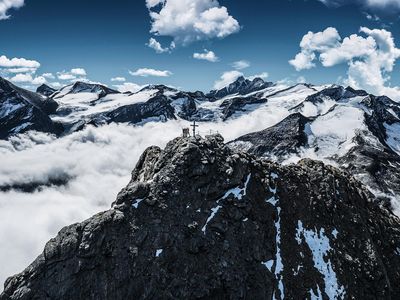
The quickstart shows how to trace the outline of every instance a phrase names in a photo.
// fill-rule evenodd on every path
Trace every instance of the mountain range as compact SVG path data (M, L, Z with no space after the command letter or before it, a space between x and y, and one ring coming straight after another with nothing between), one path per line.
M99 127L114 123L125 123L132 126L179 121L188 128L194 120L200 125L229 124L238 119L257 120L260 131L249 131L225 142L220 134L213 132L175 138L163 149L153 146L144 151L132 173L131 181L118 195L116 200L110 199L111 209L94 216L85 221L65 227L47 243L42 254L21 273L6 280L0 299L228 299L399 299L400 273L400 104L385 96L375 96L364 91L337 85L285 84L241 77L226 87L206 93L200 91L190 92L162 85L149 85L136 92L122 93L101 84L77 82L57 90L45 85L33 92L22 89L4 79L0 79L0 138L6 140L30 133L50 134L56 140L91 127ZM21 190L26 193L35 192L40 186L67 185L69 178L44 183L0 186L0 191Z
M136 92L121 93L103 85L78 82L57 90L45 85L40 86L35 94L17 87L4 79L0 80L0 138L6 139L11 136L33 130L45 132L60 136L81 130L87 126L100 126L112 123L128 123L134 125L142 125L148 122L164 122L177 119L200 122L225 122L246 115L250 117L254 114L261 115L272 127L237 138L229 143L230 147L238 149L285 164L298 161L303 158L317 159L333 165L349 172L364 183L380 200L383 205L387 205L393 209L400 209L400 108L400 104L384 96L374 96L364 91L336 85L317 86L308 84L297 84L293 86L277 83L265 82L259 78L250 80L240 76L236 81L219 90L214 90L208 93L183 91L162 85L149 85Z

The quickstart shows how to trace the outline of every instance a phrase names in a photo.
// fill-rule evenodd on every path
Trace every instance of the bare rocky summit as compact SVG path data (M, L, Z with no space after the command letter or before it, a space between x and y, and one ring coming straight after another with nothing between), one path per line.
M21 299L400 299L400 220L389 211L377 205L372 195L360 183L347 173L313 160L302 160L297 165L283 166L243 152L236 152L224 144L221 136L216 135L203 138L176 138L163 149L151 147L144 152L132 174L132 180L119 194L111 209L98 214L83 222L66 227L54 238L48 242L43 252L25 271L7 280L0 300Z

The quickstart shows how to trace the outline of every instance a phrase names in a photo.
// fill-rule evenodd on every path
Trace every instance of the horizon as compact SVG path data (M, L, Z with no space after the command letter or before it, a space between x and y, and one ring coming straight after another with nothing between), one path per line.
M400 99L400 72L396 62L400 55L396 44L400 38L399 20L400 3L396 0L389 0L379 4L366 1L354 1L346 2L313 0L307 1L272 0L260 3L254 0L244 3L235 3L227 1L203 0L190 1L179 6L179 0L157 1L135 1L121 0L112 5L103 0L97 1L94 7L90 1L57 1L56 14L48 8L55 5L49 0L37 1L13 0L0 7L0 33L4 39L0 56L0 75L21 87L34 90L43 82L57 89L73 81L82 80L97 82L121 91L132 91L145 84L165 84L185 90L197 90L210 91L234 80L240 76L250 77L258 76L270 82L285 81L289 83L305 82L317 85L328 84L346 85L372 93ZM171 12L183 21L176 23ZM181 9L189 4L190 9Z

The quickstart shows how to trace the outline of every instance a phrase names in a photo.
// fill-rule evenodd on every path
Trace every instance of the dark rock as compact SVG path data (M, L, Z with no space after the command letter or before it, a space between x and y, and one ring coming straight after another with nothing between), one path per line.
M57 90L45 84L43 84L37 88L36 91L37 93L47 97L49 97L54 93L57 91Z
M120 195L112 209L97 215L84 222L66 227L53 239L48 242L43 253L22 273L8 279L0 299L250 299L309 299L313 296L324 299L399 299L400 292L400 220L378 204L361 184L348 174L319 162L304 160L297 165L283 166L242 153L235 153L226 146L220 136L211 136L205 139L178 138L170 142L164 150L152 146L143 154L132 174L132 180Z
M260 157L265 157L271 155L283 156L292 153L297 153L301 147L306 146L308 142L308 138L305 129L306 124L312 120L305 117L300 113L296 113L289 116L275 126L269 128L259 132L256 132L245 135L229 143L231 147L246 151Z
M59 105L54 100L29 91L25 90L14 85L8 81L0 77L0 139L5 139L11 136L19 133L23 133L27 131L32 130L56 134L60 134L63 130L62 125L54 122L49 118L49 114L54 113Z
M256 78L252 80L247 79L242 76L237 79L237 80L225 87L219 90L212 90L206 97L219 99L227 96L228 95L232 95L236 94L240 95L244 95L264 89L273 86L273 83L269 82L266 82L260 78Z

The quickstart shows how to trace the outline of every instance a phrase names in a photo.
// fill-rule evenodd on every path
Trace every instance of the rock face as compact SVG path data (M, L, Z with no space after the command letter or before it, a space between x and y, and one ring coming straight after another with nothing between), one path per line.
M42 85L38 87L36 91L37 93L47 97L49 97L54 93L57 91L57 90L45 84L42 84Z
M296 165L283 166L240 152L236 153L224 144L221 136L215 135L204 139L178 138L170 142L163 151L157 147L150 147L144 152L132 174L132 180L119 194L111 209L81 223L66 227L53 239L48 242L43 253L22 273L8 279L0 299L279 299L400 299L400 220L387 210L377 205L372 196L361 184L348 174L315 161L303 160Z
M338 87L330 87L310 96L291 110L306 113L308 118L298 112L290 115L276 125L259 132L252 133L238 138L229 144L232 148L248 152L260 157L266 157L280 162L293 161L306 157L311 157L329 161L354 175L373 191L384 204L399 206L400 196L400 149L399 145L400 137L400 105L386 97L378 97L348 88Z
M289 153L297 153L301 147L308 145L308 137L305 131L306 124L312 120L299 113L294 113L276 125L259 132L256 132L245 135L229 143L231 147L243 150L260 157L271 155L283 156Z
M13 135L31 130L58 134L62 132L62 126L54 122L49 118L49 114L54 113L59 105L54 100L29 91L25 90L14 85L8 81L0 77L0 139L5 139Z
M229 95L235 94L244 95L270 87L274 84L270 82L266 82L260 78L256 78L252 80L247 79L241 76L232 83L225 87L219 90L214 90L210 92L207 96L219 99Z

